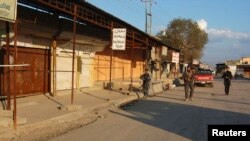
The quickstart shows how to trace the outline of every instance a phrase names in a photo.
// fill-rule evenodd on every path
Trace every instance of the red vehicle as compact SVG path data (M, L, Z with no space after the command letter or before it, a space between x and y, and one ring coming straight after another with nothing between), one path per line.
M208 86L213 87L213 84L214 76L212 71L208 69L201 69L199 68L196 72L196 74L194 76L194 82L195 86L200 85Z

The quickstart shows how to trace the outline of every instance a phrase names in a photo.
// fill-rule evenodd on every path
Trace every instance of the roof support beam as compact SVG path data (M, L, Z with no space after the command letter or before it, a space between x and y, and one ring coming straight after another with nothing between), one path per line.
M118 19L116 19L110 15L106 14L108 13L103 13L100 9L99 11L95 10L92 10L95 8L89 8L90 5L86 3L78 4L75 3L70 0L59 1L57 0L31 0L32 4L35 5L41 4L48 7L53 9L56 11L60 11L71 16L75 15L74 14L74 4L77 4L76 17L79 19L92 24L111 30L111 22L113 22L113 28L127 28L127 36L131 38L134 38L135 41L140 41L138 42L146 43L147 38L148 38L149 46L159 46L164 43L162 43L157 39L140 31L134 27ZM26 0L20 0L21 2Z

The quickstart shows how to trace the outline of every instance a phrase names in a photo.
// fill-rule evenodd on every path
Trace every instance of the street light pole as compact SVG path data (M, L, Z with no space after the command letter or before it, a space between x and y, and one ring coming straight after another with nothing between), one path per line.
M140 1L145 3L145 32L149 34L151 34L152 30L151 32L152 26L152 0L142 0Z

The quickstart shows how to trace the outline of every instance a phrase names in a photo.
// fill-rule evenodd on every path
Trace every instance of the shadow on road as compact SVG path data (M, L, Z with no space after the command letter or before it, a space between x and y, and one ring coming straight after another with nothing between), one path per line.
M164 98L176 100L180 101L184 101L184 98L177 98L164 96L158 95L154 96L155 97Z
M94 95L93 94L82 91L79 91L83 94L85 94L102 100L108 101L109 99L98 96Z
M216 99L210 98L196 97L196 98L210 100L214 101L225 102L232 103L241 104L250 105L250 103L240 102L239 101L227 100Z
M187 138L191 140L207 140L207 125L210 124L250 124L250 114L245 114L233 112L207 108L175 103L162 101L148 100L143 100L136 103L133 107L126 107L122 108L127 111L125 112L109 111L115 114L129 118L157 128L162 129L166 131L171 132L177 135Z
M44 95L46 98L56 103L60 106L65 106L63 104L58 101L57 101L51 97L46 95Z
M208 98L201 97L197 96L195 96L195 99L202 99L216 101L221 102L225 102L232 103L241 104L250 105L250 101L249 103L245 102L234 101L232 100L227 100L223 99L222 101L222 99ZM170 99L181 101L184 101L184 98L177 98L165 96L156 95L158 96L154 96L156 97ZM217 96L224 96L226 95L218 94L212 94L210 95Z

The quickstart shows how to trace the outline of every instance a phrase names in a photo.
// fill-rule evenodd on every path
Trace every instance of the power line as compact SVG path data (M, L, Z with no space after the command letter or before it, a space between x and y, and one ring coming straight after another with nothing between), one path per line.
M164 9L166 8L163 8L160 4L156 4L161 10L162 11L166 14L168 15L166 16L169 16L170 18L174 18L168 13L169 12Z
M98 5L100 8L110 13L115 16L120 18L125 21L129 21L135 24L136 23L138 23L138 19L141 19L141 15L144 13L142 11L138 11L138 8L136 7L132 9L130 8L132 7L127 4L133 4L130 2L126 1L116 1L115 3L110 0L106 0L102 5ZM118 10L119 12L119 13L117 12ZM135 11L137 12L132 12ZM91 2L90 0L89 2ZM126 3L123 3L124 2Z
M120 18L125 21L131 23L132 25L136 25L139 29L143 30L143 25L139 24L142 23L137 21L143 19L143 14L145 17L145 22L144 24L145 32L149 34L152 34L153 23L152 22L153 18L152 14L152 10L153 6L157 6L158 10L162 11L162 13L167 14L170 18L171 16L166 12L165 8L162 8L158 3L157 5L156 0L140 0L142 1L136 0L114 0L105 0L105 2L99 3L96 2L97 5L102 9L108 12L109 12L115 16ZM166 23L166 20L162 17L157 14L155 14L154 18L155 20L160 22L161 23ZM95 3L94 0L91 2L91 0L87 0L88 2L93 3ZM144 2L145 6L143 6L142 2L143 4Z

